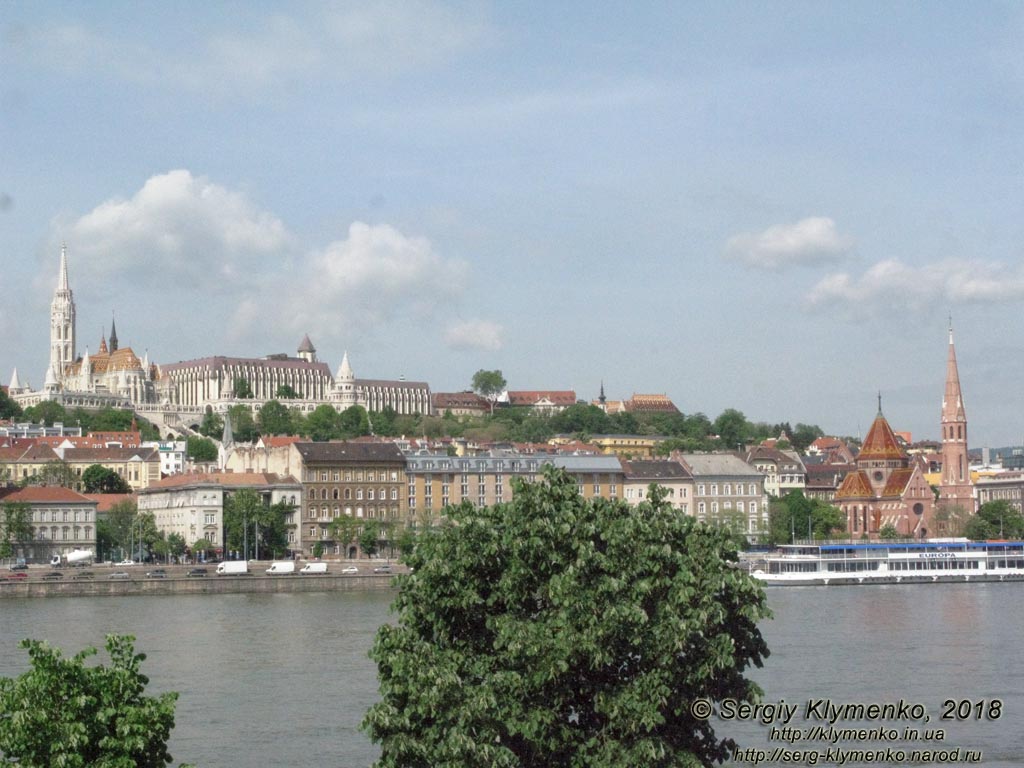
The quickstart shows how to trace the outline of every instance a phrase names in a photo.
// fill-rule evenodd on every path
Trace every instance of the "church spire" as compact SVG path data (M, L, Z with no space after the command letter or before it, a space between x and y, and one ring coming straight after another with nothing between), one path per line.
M60 269L57 290L60 291L67 291L69 287L67 267L67 252L66 243L62 242L60 264Z
M110 335L109 350L112 353L118 350L118 342L116 330L116 324L112 315L112 323Z
M939 490L941 502L962 507L969 513L974 513L974 502L969 465L966 415L962 395L953 336L952 322L950 318L946 378L941 414L942 452L942 471Z

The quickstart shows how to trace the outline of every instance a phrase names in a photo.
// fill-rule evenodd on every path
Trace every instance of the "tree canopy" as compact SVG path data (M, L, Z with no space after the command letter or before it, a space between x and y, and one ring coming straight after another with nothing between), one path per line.
M487 370L481 369L476 372L472 379L472 390L489 401L491 405L492 414L498 396L503 392L507 384L506 380L500 370Z
M203 462L213 461L217 459L218 455L218 450L216 444L209 438L192 435L187 437L187 454L189 458L194 461Z
M772 501L769 512L769 538L771 544L792 543L794 538L806 538L825 539L845 529L845 521L841 510L818 499L807 498L801 491L791 491L784 498Z
M1019 539L1024 538L1024 517L1006 500L996 500L981 505L976 515L969 519L964 527L964 535L973 540L1000 539Z
M733 565L737 556L726 535L673 510L661 491L634 509L622 501L581 498L571 476L550 468L541 483L515 482L513 501L480 510L467 503L449 510L451 524L423 532L406 560L414 572L398 578L397 623L380 628L371 654L378 666L382 700L369 710L362 726L383 749L378 768L417 765L481 765L512 768L584 765L599 768L691 766L725 760L734 744L717 736L711 722L694 717L689 707L695 699L752 701L760 692L743 674L750 664L760 665L769 652L756 623L769 614L762 587Z
M33 768L60 766L71 768L131 766L141 768L161 768L173 760L166 747L173 727L177 693L169 692L153 697L142 695L149 680L139 669L146 655L134 653L134 637L109 635L105 643L111 665L86 665L85 659L96 654L95 648L88 648L67 659L58 650L41 641L25 640L21 645L29 651L30 669L17 678L0 678L0 753L3 763Z
M108 493L131 493L131 488L127 482L113 470L98 464L93 464L86 468L81 477L85 493L99 494Z
M30 506L26 503L20 502L6 502L0 508L0 558L8 558L13 556L21 546L29 542L32 537L32 514Z

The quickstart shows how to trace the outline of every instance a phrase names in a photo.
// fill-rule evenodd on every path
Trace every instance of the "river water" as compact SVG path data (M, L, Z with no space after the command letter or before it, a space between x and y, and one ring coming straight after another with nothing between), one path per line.
M0 601L0 676L14 676L27 669L27 656L17 643L24 637L46 639L70 654L89 644L101 647L105 633L134 633L137 650L148 654L142 670L151 678L147 692L180 691L171 748L176 763L190 761L203 768L235 766L293 766L358 767L370 765L379 751L357 728L364 713L377 696L375 668L367 656L377 627L388 620L393 591L352 593L24 599ZM835 704L903 702L924 704L932 722L836 723L844 727L919 727L920 731L945 728L944 740L916 744L918 748L978 750L986 767L1024 766L1024 656L1020 651L1024 636L1024 584L997 584L773 588L768 599L776 617L761 628L773 653L763 668L751 674L765 689L765 701L801 705L790 726L809 727L802 711L808 699L828 698ZM791 745L770 738L769 727L758 722L720 722L716 730L751 748L822 749L817 765L828 765L823 744L800 740ZM1003 702L999 720L940 722L944 700L990 700ZM881 748L887 743L840 742L842 748Z

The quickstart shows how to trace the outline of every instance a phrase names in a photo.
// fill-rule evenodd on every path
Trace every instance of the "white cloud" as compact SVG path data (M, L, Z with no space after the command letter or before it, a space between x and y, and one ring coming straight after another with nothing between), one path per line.
M457 350L468 350L499 351L503 346L504 328L494 322L483 320L472 320L451 325L446 331L444 339L447 346Z
M1017 267L1011 268L1001 263L976 260L948 260L920 266L911 266L897 260L885 260L874 265L858 278L846 273L838 273L825 277L814 286L806 298L811 307L840 304L865 305L886 301L896 306L922 306L937 300L958 304L992 302L1024 301L1024 269Z
M365 328L384 323L410 312L422 319L433 317L451 306L466 290L467 265L460 260L442 258L425 237L408 237L390 225L355 222L349 228L347 237L306 255L300 262L294 275L289 277L283 299L282 321L297 331L303 329L315 330L318 337L342 338L353 328Z
M189 281L190 290L222 290L219 282L244 280L267 261L280 261L292 246L292 237L278 218L252 204L244 196L182 169L149 178L131 199L111 199L65 227L58 224L53 240L66 240L85 280L107 281L112 274L136 283Z
M773 226L759 233L742 233L729 238L724 249L726 257L738 260L752 267L774 270L794 265L816 263L840 259L848 253L854 244L852 238L839 234L831 217L809 217L792 224Z

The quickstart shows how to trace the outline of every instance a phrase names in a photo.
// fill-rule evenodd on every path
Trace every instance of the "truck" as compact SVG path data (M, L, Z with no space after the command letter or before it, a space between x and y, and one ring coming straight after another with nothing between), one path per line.
M67 567L84 566L92 563L95 557L93 550L89 549L76 549L66 553L53 555L49 564L54 568L63 567Z
M267 574L276 575L295 574L295 563L292 561L274 561L266 571Z
M227 561L219 564L216 569L216 575L248 575L248 563L245 561Z
M300 574L326 574L328 571L328 564L325 562L312 562L307 564L300 570Z

